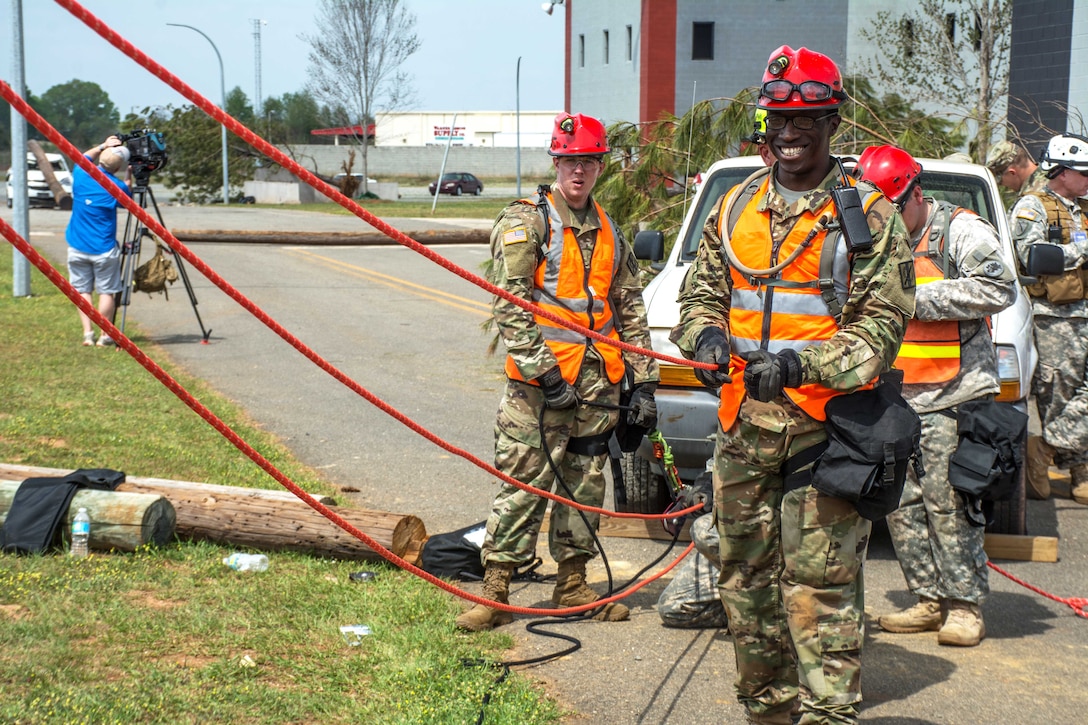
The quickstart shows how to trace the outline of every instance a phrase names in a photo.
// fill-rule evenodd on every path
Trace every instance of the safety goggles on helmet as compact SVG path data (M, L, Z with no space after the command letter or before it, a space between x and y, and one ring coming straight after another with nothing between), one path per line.
M817 122L839 114L836 111L816 117L804 116L796 116L790 117L779 115L768 114L765 118L766 127L770 130L781 130L785 128L787 122L791 122L796 130L811 130Z
M780 102L788 100L794 92L798 93L802 101L806 103L821 103L836 98L845 98L845 93L834 91L830 85L819 81L810 80L797 84L784 79L776 79L762 83L761 92L762 96L771 100Z

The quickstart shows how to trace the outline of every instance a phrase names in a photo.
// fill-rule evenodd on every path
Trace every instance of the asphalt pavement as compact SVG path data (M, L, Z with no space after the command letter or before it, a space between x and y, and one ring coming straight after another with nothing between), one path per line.
M310 343L355 377L487 461L495 408L501 389L501 359L485 357L486 338L477 328L486 314L487 295L431 264L419 265L409 250L340 250L197 244L192 249L294 332L304 330ZM1083 722L1088 707L1088 621L1054 598L1088 598L1088 508L1071 502L1066 479L1055 479L1055 498L1027 503L1030 535L1058 537L1059 562L995 561L997 565L1041 591L1035 592L991 570L991 596L983 608L989 637L976 649L938 647L935 633L893 636L875 627L876 615L912 604L884 527L876 527L865 572L869 620L864 653L862 722L884 725L1002 723L1055 724ZM168 302L137 302L130 314L164 354L244 407L256 421L286 442L302 459L370 506L420 515L430 533L448 531L483 519L494 488L485 476L380 416L372 416L315 384L320 375L302 367L295 352L256 325L200 276L193 274L200 311L213 333L211 345L202 345L184 295L175 287ZM731 642L724 632L663 629L653 607L667 577L628 597L633 617L626 623L586 622L554 628L581 640L581 650L560 659L521 669L526 676L540 680L569 712L569 723L743 723L731 686L735 672ZM161 209L169 228L332 231L358 231L360 220L277 209L167 206ZM605 537L603 543L616 580L621 581L666 550L663 542ZM63 260L65 211L32 210L31 241L54 260ZM526 632L521 616L506 628L517 640L509 659L525 659L564 648L567 644ZM437 227L488 228L491 220L391 220L391 224L408 234ZM511 602L524 606L547 605L550 585L531 583L514 585ZM437 250L476 272L487 251L481 247ZM590 570L603 591L603 568L595 561ZM555 571L544 546L540 547L545 572ZM11 211L0 207L0 217L10 221Z

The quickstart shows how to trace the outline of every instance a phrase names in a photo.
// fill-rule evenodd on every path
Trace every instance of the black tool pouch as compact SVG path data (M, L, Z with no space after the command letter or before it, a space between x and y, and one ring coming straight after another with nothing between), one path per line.
M902 397L898 382L890 380L872 388L833 398L826 406L827 449L813 465L811 485L823 493L853 502L861 516L870 520L877 520L898 509L906 477L908 463L914 464L916 475L924 475L920 450L921 424L919 417Z
M979 504L1009 499L1015 493L1023 463L1023 454L1027 436L1028 416L1011 405L990 400L977 400L958 405L957 417L958 445L949 462L948 478L950 485L964 497L967 519L974 525L982 527L986 523L983 517L978 516Z

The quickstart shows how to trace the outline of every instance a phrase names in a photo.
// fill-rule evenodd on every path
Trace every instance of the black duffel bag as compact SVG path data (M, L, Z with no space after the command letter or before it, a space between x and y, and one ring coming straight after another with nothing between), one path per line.
M959 442L949 461L948 480L952 487L964 496L966 517L976 526L985 525L985 519L978 514L980 502L984 504L1010 499L1015 492L1024 461L1023 454L1027 438L1028 416L1011 405L986 399L966 402L958 406L956 418Z
M899 379L886 375L876 387L833 398L826 406L827 448L813 465L811 485L821 492L854 503L861 517L875 521L898 509L906 477L908 463L912 463L918 476L924 475L920 446L921 424L919 416L901 396Z

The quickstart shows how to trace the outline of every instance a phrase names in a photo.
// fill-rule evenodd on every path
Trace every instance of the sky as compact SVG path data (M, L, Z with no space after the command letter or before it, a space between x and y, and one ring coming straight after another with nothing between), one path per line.
M402 66L412 76L417 102L408 111L513 111L518 103L517 66L520 55L520 108L524 111L561 109L563 104L564 10L560 5L550 17L542 9L540 0L401 0L415 16L420 49ZM257 81L253 19L261 19L261 97L266 98L303 90L307 80L309 45L298 36L315 34L318 0L83 0L80 5L218 106L221 102L219 62L210 42L191 29L167 26L168 22L193 26L207 35L222 56L226 93L238 85L253 102ZM122 118L147 106L186 105L189 101L119 51L52 0L22 0L25 83L29 90L39 96L52 86L75 79L95 82L107 92ZM0 79L12 83L14 75L13 0L0 3Z

